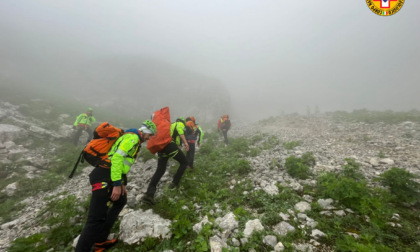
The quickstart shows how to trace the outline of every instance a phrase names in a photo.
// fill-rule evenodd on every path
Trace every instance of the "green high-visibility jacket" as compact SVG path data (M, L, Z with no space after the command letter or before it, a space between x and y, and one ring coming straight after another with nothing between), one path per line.
M137 134L130 133L126 133L117 139L117 140L113 145L108 153L108 158L111 162L111 179L114 186L118 186L122 184L123 175L125 177L131 167L134 163L138 153L140 149L140 140Z
M74 121L74 126L78 126L79 124L83 124L89 126L91 126L91 122L92 123L96 122L96 120L93 116L89 116L85 113L82 113L77 117L75 123Z
M204 133L204 132L199 125L196 125L196 130L195 132L198 137L198 144L201 144L203 139Z
M176 122L174 123L171 124L170 132L171 130L172 141L174 141L179 147L181 144L180 135L184 135L185 127L185 125L181 122Z

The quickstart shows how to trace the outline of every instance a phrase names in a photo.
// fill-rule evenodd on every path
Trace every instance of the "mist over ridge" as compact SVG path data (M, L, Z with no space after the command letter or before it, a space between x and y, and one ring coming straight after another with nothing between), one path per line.
M46 0L35 2L12 0L5 0L0 3L0 81L48 89L42 91L58 95L62 92L69 97L73 95L71 87L81 86L88 91L120 86L125 88L132 84L135 89L144 85L150 97L155 96L157 102L141 102L140 109L151 110L168 105L173 107L174 116L200 112L204 120L213 120L215 115L230 113L234 118L253 121L285 113L304 113L318 109L322 112L340 110L351 111L357 109L406 111L419 108L420 76L419 68L420 40L417 25L419 21L416 9L420 8L420 2L406 3L400 12L390 17L381 17L371 12L364 2L350 2L344 7L331 0L322 3L306 0L299 2L254 1L250 0L228 2L219 0L198 3L190 0L169 1L165 0L153 2L146 0L120 2L108 1L95 2L75 0L71 3ZM131 105L139 103L132 96L122 97L122 90L114 90L114 99L123 100ZM167 97L160 91L159 86L170 92L183 91ZM188 106L177 106L188 100Z
M166 106L170 107L173 120L180 116L195 115L203 121L216 120L219 115L229 111L231 106L230 95L223 83L218 80L161 61L140 56L116 55L107 57L99 57L92 59L74 58L66 62L55 64L48 63L39 65L26 59L25 64L20 65L20 72L26 72L24 76L10 71L6 79L3 75L3 83L13 82L16 88L29 87L44 92L50 96L65 97L70 100L74 99L74 103L81 102L102 110L107 110L131 117L148 117L154 111Z

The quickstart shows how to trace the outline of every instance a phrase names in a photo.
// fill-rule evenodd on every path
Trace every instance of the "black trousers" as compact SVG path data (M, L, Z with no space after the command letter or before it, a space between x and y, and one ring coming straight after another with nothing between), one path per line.
M191 168L195 167L193 166L194 162L195 148L195 143L188 143L189 147L189 150L186 155L186 158L188 162L188 164Z
M89 128L86 129L86 130L83 128L78 128L74 136L73 140L73 144L76 145L78 144L79 140L80 137L84 129L88 134L88 138L87 143L93 138L93 133L91 129Z
M175 159L180 164L178 169L173 178L172 184L178 185L187 166L188 162L184 154L178 147L174 142L170 142L162 151L158 153L158 162L157 169L152 177L147 190L146 195L152 197L154 197L156 190L157 185L163 175L165 174L169 158Z
M110 169L105 169L97 166L89 175L91 185L102 182L105 182L109 185L104 188L99 189L92 192L89 211L87 220L83 230L79 238L75 251L78 252L87 252L91 251L91 248L94 243L106 241L112 227L117 219L119 214L127 202L127 195L121 196L118 200L113 203L110 198L112 190L110 175ZM109 209L108 202L112 202L112 208L111 206Z
M222 130L224 138L225 145L226 144L228 144L227 130L225 131Z

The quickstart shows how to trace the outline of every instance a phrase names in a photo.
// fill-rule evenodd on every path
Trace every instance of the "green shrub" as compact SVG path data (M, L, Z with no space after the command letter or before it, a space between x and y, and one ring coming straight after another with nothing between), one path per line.
M355 160L351 158L347 158L345 159L346 163L343 167L343 169L342 173L344 176L345 177L351 178L355 180L362 180L364 179L364 175L361 173L360 168L360 164L355 161Z
M44 240L45 238L45 234L35 234L28 237L20 237L14 240L11 246L8 250L10 252L20 252L25 251L42 252L47 251L49 247L46 245Z
M301 141L292 141L290 142L285 142L283 145L285 149L290 150L294 149L296 147L301 145Z
M281 165L279 161L277 159L273 158L270 162L270 169L276 169L281 167Z
M389 187L391 193L396 196L395 200L399 202L400 201L410 203L416 202L420 196L419 189L420 191L420 184L413 180L417 177L408 171L396 167L392 167L391 169L387 171L380 175L380 180L383 185Z
M318 178L318 187L317 185L318 192L322 197L331 198L337 200L344 205L352 209L360 210L363 198L369 193L366 182L364 181L357 181L350 177L347 177L343 175L338 175L332 172L328 172Z
M337 251L361 252L388 252L395 251L390 248L382 244L375 243L374 241L366 241L368 242L361 240L365 237L362 237L362 239L357 240L351 236L347 235L344 235L344 236L336 240L336 247Z
M213 227L208 223L203 226L201 231L193 241L191 245L193 250L193 251L202 252L209 251L210 247L209 243L209 239L210 237L213 233L211 229Z
M232 153L247 155L248 149L251 144L250 140L249 140L244 137L240 138L236 138L230 139L230 143L227 147L227 152Z
M307 179L310 175L311 174L310 169L308 165L303 162L305 161L301 158L297 158L294 156L290 156L290 157L286 159L285 166L286 170L291 177L302 179Z
M255 135L251 137L251 142L255 143L258 142L262 141L264 139L262 135L258 134L260 135Z
M173 234L175 239L177 240L182 238L188 234L192 229L192 225L191 222L187 216L183 215L177 215L175 218L175 223L174 221L171 225L171 231Z
M307 152L303 154L301 158L302 159L302 163L310 167L312 167L316 165L316 162L315 157L314 157L312 152Z
M271 149L280 144L280 140L275 136L268 136L268 137L263 143L263 149Z
M231 168L231 171L239 175L246 175L251 172L252 169L248 161L244 159L239 159L230 164Z
M347 207L372 217L379 218L381 222L389 214L389 210L386 204L389 200L389 197L384 190L368 188L366 181L360 171L360 165L352 159L344 159L348 162L344 166L342 171L338 173L330 172L324 174L319 177L317 183L317 188L318 194L322 197L328 197L337 200L342 204Z
M259 155L260 154L262 150L260 148L256 147L255 148L251 148L249 152L249 154L251 157L255 157Z
M381 151L378 153L378 157L381 158L386 158L386 156L384 152L382 151Z

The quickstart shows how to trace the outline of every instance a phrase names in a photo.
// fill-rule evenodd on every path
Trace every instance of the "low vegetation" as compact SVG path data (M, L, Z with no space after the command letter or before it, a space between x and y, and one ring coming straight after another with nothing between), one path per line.
M152 210L167 219L176 220L171 226L172 238L168 240L149 238L140 244L131 246L120 243L110 251L162 251L166 249L177 251L210 251L209 238L214 235L215 226L207 224L198 235L192 230L192 226L200 221L203 216L207 216L212 223L219 215L212 212L216 204L223 212L232 211L239 222L239 230L243 230L247 221L251 219L259 218L266 229L251 236L247 244L242 244L236 251L246 251L252 248L259 252L272 250L262 242L264 235L276 235L271 228L282 220L278 213L286 212L301 200L301 195L290 189L277 185L280 194L270 195L261 190L255 191L251 182L246 175L253 171L245 157L250 157L251 146L246 138L231 139L231 145L225 147L217 134L209 133L205 144L196 155L196 167L193 173L186 171L181 188L177 190L164 189L164 193L158 200L158 204ZM397 168L392 169L381 176L381 182L390 189L371 187L360 171L360 165L353 159L347 159L341 172L327 172L318 177L316 186L304 190L313 197L312 210L306 214L318 222L318 228L328 235L320 241L337 251L418 251L420 242L418 226L420 225L419 210L414 210L400 202L395 201L393 195L410 195L405 202L413 203L414 196L419 197L418 184L413 181L413 175ZM71 251L71 244L75 235L81 231L84 219L73 219L79 208L87 209L88 201L79 202L72 196L64 196L60 199L54 201L39 215L40 219L48 215L54 217L42 224L53 227L48 232L36 234L27 238L21 237L15 241L9 251L42 251L51 248L58 248L62 251ZM290 156L284 164L290 175L295 174L297 168L296 178L306 178L312 175L309 169L316 163L312 153L308 152L299 157ZM325 198L333 198L337 203L337 208L341 205L352 210L343 216L335 215L331 217L322 214L323 210L316 201ZM312 237L303 230L298 229L284 237L278 239L285 245L285 251L294 251L293 243L309 241ZM395 212L400 214L398 221L392 218ZM243 232L234 235L238 240L243 237ZM231 187L231 179L241 182ZM112 230L118 233L118 225ZM303 166L308 168L300 171ZM170 172L176 172L174 167ZM292 225L299 225L292 221ZM142 205L144 209L150 208Z
M314 159L312 152L308 152L303 154L301 158L298 158L294 156L290 156L290 157L286 159L285 166L286 171L288 172L290 176L295 177L293 178L305 179L309 178L311 175L311 169L309 169L315 165L315 157Z
M262 242L264 235L274 235L285 245L285 251L295 251L293 243L308 243L312 239L308 230L300 227L298 221L291 219L290 224L296 227L296 231L280 237L272 231L274 226L283 220L278 213L286 213L302 200L303 193L312 197L311 211L305 213L319 224L316 228L327 234L319 242L329 249L337 251L420 251L420 221L419 186L414 175L403 169L395 167L379 176L380 187L365 178L361 170L361 165L349 157L340 171L324 173L316 176L311 169L317 164L313 152L307 152L299 156L292 155L285 160L276 159L268 160L271 170L285 169L289 175L297 180L302 179L316 180L315 184L305 184L303 192L298 192L277 183L278 194L270 195L263 191L254 189L254 184L249 176L253 169L248 160L267 151L276 148L291 150L303 144L299 141L281 143L279 139L273 136L262 134L251 137L232 138L230 144L226 147L218 134L206 132L205 142L196 154L195 168L194 172L186 171L179 189L175 190L164 189L164 193L158 199L158 204L152 207L154 212L173 221L171 228L173 236L169 239L148 238L139 245L128 245L119 243L109 251L161 251L170 249L174 251L210 251L209 238L214 235L218 227L207 223L198 235L191 229L202 217L207 216L210 222L230 211L234 213L239 223L239 232L232 235L239 240L244 237L243 231L246 221L259 218L265 229L247 238L249 242L229 251L269 251L273 249ZM80 233L86 219L89 199L79 200L71 195L61 195L50 202L36 217L41 228L39 232L33 235L16 239L8 251L72 251L72 240ZM0 190L15 180L25 186L20 187L13 198L1 193L0 216L3 222L12 220L24 205L20 203L27 197L56 188L67 176L80 150L68 143L53 146L56 151L41 153L51 156L47 171L39 177L30 180L24 177L25 171L20 169L25 161L16 156L16 162L7 165L1 171ZM334 199L334 208L346 210L344 215L325 215L324 210L317 201L326 198ZM391 113L397 120L380 113L383 117L376 117L375 121L387 119L391 123L409 120L415 121L416 111L407 114ZM358 111L346 116L361 121L368 111ZM143 148L140 156L144 162L155 157ZM35 108L28 108L23 113L36 115ZM47 143L35 141L32 148L37 148ZM119 226L116 224L112 232L118 233ZM214 212L216 206L222 213ZM150 206L140 205L146 210ZM14 171L18 176L10 176ZM174 173L175 167L168 171ZM385 157L382 152L378 157ZM332 116L342 115L338 112Z

